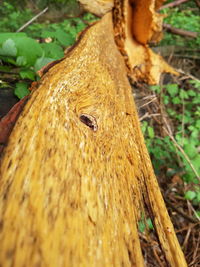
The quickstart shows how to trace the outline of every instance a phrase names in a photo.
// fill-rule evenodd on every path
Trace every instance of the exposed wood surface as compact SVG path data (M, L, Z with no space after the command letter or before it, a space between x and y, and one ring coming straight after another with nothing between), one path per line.
M149 84L154 84L159 83L160 77L163 72L167 72L177 74L177 72L164 61L162 57L154 53L148 45L148 42L158 42L161 37L163 15L156 13L156 9L162 4L163 0L153 1L148 1L142 0L133 1L123 0L125 1L115 0L115 7L113 12L113 16L115 36L115 40L121 53L124 57L127 67L127 71L130 78L134 81L144 81Z
M107 14L101 20L86 31L77 45L69 52L64 60L50 68L43 77L37 89L33 90L29 100L18 120L11 135L7 146L3 153L0 164L0 245L0 266L71 266L144 266L137 230L137 223L143 211L143 198L148 207L168 263L172 266L186 266L183 254L177 240L156 180L143 138L126 71L124 60L115 44L111 14Z

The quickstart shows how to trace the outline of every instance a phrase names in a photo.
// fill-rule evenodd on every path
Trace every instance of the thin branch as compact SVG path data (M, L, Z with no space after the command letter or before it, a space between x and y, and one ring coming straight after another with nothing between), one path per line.
M193 38L197 38L198 34L197 32L193 32L185 30L172 27L170 24L165 24L164 22L163 26L166 30L174 34L175 34L179 35Z
M199 0L195 0L196 5L200 8L200 1Z
M200 82L200 80L194 76L189 73L188 73L181 69L177 69L175 68L176 71L182 74L186 75L187 76L183 79L188 79L189 78L196 81Z
M171 208L187 220L193 223L198 224L198 223L197 219L193 219L195 218L189 216L185 213L179 209L173 204L168 200L166 198L164 199L168 206Z
M200 218L198 214L195 210L191 203L189 201L189 205L191 209L197 218L197 219L200 223Z
M149 102L142 104L144 105L139 106L139 108L140 108L144 107L148 105L154 101L157 100L157 97L152 98Z
M191 232L192 228L191 230L190 224L186 234L182 247L183 247L183 252L185 250L186 251L188 243L189 237L190 239Z
M27 22L19 28L16 32L19 32L23 30L28 26L34 21L48 10L48 7L47 7L39 13Z
M160 113L150 114L148 112L146 113L141 117L140 116L139 121L141 121L147 118L149 118L158 116L162 115Z
M195 175L200 182L200 176L198 174L197 170L195 168L187 155L180 145L179 145L175 139L172 134L170 134L168 130L164 127L163 128L164 130L172 141L176 147L177 147L184 157L189 164Z
M182 141L181 143L182 147L184 143L185 131L185 124L184 120L185 116L184 117L185 113L185 102L183 97L181 97L182 99L182 120L181 124L182 132Z
M176 234L180 233L187 230L188 229L188 225L182 228L183 229L176 230ZM200 225L200 222L197 222L193 224L190 224L191 228L193 228ZM187 213L186 215L188 216ZM192 219L193 219L193 218L192 217Z
M159 10L161 10L167 8L174 7L186 2L190 0L178 0L167 4L160 7Z

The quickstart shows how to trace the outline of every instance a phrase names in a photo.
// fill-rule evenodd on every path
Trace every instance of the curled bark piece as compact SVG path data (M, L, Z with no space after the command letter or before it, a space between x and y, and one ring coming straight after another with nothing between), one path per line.
M172 74L178 75L178 73L164 61L162 57L154 53L148 46L148 42L153 40L156 41L160 40L161 26L162 17L156 13L156 9L159 8L163 1L130 1L126 0L122 1L118 0L115 0L115 5L113 17L114 22L115 40L117 44L119 49L124 57L128 70L128 75L135 81L145 81L146 83L153 84L159 83L160 75L164 72L174 73Z

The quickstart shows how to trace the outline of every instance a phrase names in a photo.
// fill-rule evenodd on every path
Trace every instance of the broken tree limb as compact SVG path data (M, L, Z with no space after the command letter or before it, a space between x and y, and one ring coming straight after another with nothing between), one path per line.
M139 221L144 213L146 206L153 222L161 244L161 248L168 264L174 267L183 267L187 266L165 206L151 163L143 138L135 105L132 96L132 90L127 77L127 67L122 56L115 43L113 26L112 13L108 13L98 22L86 30L77 44L67 53L65 58L56 64L44 70L42 79L33 90L11 134L7 145L2 154L0 165L0 241L1 245L0 256L0 266L73 266L144 266L137 226Z
M182 4L189 1L190 0L178 0L167 4L160 7L159 10L161 10L167 8L174 7Z
M84 266L111 266L123 262L127 265L143 266L143 261L136 226L136 216L134 209L139 209L139 199L138 186L131 185L130 181L134 179L136 184L140 173L139 164L135 162L138 149L133 139L135 135L132 120L136 115L130 102L131 90L126 76L126 72L123 60L115 45L112 32L111 14L86 32L79 44L67 55L66 59L51 68L42 79L41 84L32 94L12 133L1 162L1 209L1 219L4 224L0 237L1 244L0 257L0 263L8 264L15 262L16 266L26 265L31 266L43 261L47 266L78 266L80 262ZM94 131L79 119L83 115L90 121L91 116L99 130ZM5 255L12 250L9 258ZM20 226L21 232L19 236L17 233ZM120 190L125 186L126 190ZM127 166L123 165L126 160Z
M134 81L144 81L149 84L154 84L159 83L161 73L168 72L177 75L178 73L163 60L160 56L156 54L149 48L148 43L152 41L157 42L161 39L162 23L163 16L155 12L155 9L159 8L163 1L152 1L138 0L133 2L127 0L123 1L115 0L116 3L114 8L113 15L115 38L118 48L124 57L127 68L128 76Z
M1 234L1 241L0 262L6 264L16 261L16 266L32 266L43 260L47 266L57 266L60 261L63 266L76 266L81 262L86 266L114 266L124 262L126 266L143 266L142 256L136 226L136 222L140 219L142 194L149 199L149 207L152 211L154 216L153 220L156 227L167 258L172 266L185 266L184 260L167 213L152 169L139 126L138 117L134 106L123 60L115 45L112 32L111 14L108 14L102 21L87 31L77 47L60 63L51 68L43 78L39 87L33 92L12 133L1 163L1 217L4 224ZM84 115L95 127L95 131L79 118ZM7 258L8 251L12 251L11 256ZM21 232L19 236L17 233L20 226Z
M172 27L170 24L166 24L164 23L163 25L164 29L165 29L170 32L174 34L176 34L187 37L196 38L197 38L198 34L197 32L193 32L185 30Z

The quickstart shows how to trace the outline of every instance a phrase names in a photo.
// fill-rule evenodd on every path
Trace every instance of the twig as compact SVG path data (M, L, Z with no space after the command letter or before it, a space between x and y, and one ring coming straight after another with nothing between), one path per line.
M189 164L194 173L199 181L200 181L200 178L196 169L195 168L187 155L180 145L179 145L175 139L172 134L170 134L168 130L164 127L163 126L163 130L167 133L169 137L172 141L176 147L177 147L184 157Z
M187 76L184 78L187 79L189 78L196 81L200 82L200 80L194 76L189 73L186 72L181 69L177 69L175 68L176 71Z
M48 10L48 7L47 7L39 13L27 22L19 28L16 32L19 32L23 30L28 26L34 21Z
M200 60L200 57L195 55L194 56L188 55L180 55L174 54L173 57L180 58L186 58L194 60Z
M165 198L166 199L164 199L168 206L169 206L179 214L186 219L191 222L196 224L197 222L197 220L189 216L185 213L179 209L174 206L176 205L174 205L169 201Z
M184 132L185 127L184 118L185 108L185 104L183 96L182 98L181 96L182 100L182 121L181 125L182 129L182 139L181 144L183 147L184 142L185 130Z
M156 260L157 260L158 263L160 267L164 267L163 263L161 262L160 258L157 253L155 247L156 246L152 246L152 250Z
M148 105L154 101L157 100L157 97L152 98L149 102L144 103L143 105L139 106L139 108L146 107L144 106Z
M178 0L167 4L160 7L159 10L161 10L165 8L174 7L179 5L185 2L190 1L188 0Z
M181 29L176 28L171 26L170 24L165 24L164 22L163 26L166 30L172 32L170 33L177 34L183 36L194 38L197 38L198 34L197 32L193 32Z
M187 230L188 228L188 226L183 227L182 229L176 230L176 234L180 233ZM189 225L192 227L190 228L193 228L200 225L200 222L198 222L194 224ZM173 208L173 207L172 206L172 208Z
M200 8L200 1L199 0L195 0L196 5Z
M149 118L153 117L160 116L160 113L153 114L149 114L148 112L146 113L141 117L140 116L139 121L141 121L145 119L145 118Z
M188 204L193 212L197 218L197 219L200 223L200 218L196 211L195 210L190 202L188 200Z
M189 227L186 235L182 246L184 250L185 249L186 251L186 246L188 242L191 232L191 230L192 230L190 226Z
M195 262L198 256L198 253L200 241L200 234L199 232L198 241L197 240L196 244L193 255L193 261L191 262Z

